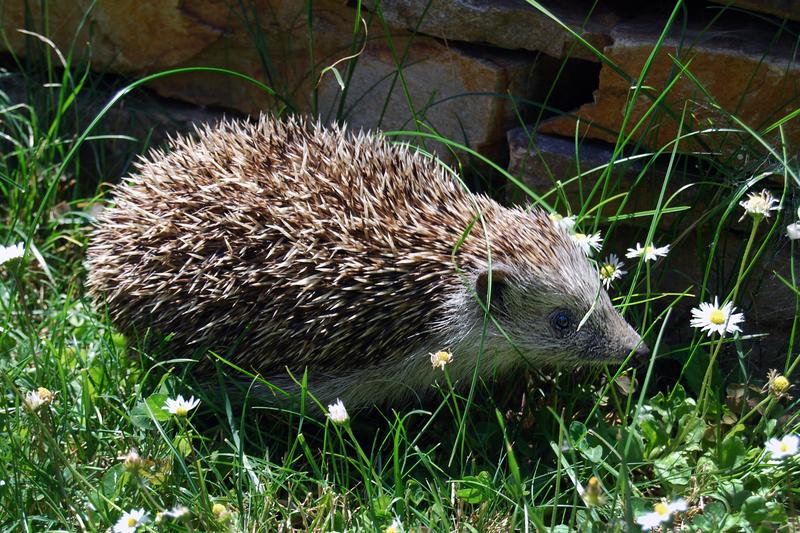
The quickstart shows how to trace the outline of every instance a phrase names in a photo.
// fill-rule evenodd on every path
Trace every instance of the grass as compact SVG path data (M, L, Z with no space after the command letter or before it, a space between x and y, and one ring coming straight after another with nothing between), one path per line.
M563 214L575 214L582 232L603 232L605 252L623 253L637 242L671 244L671 253L655 262L626 259L627 275L613 283L610 294L627 318L645 337L653 352L646 365L573 370L536 369L508 384L477 383L454 389L444 370L437 390L441 400L423 409L405 406L357 413L341 426L322 416L281 410L231 398L221 368L219 387L195 387L191 361L157 359L142 346L123 338L84 294L82 260L95 207L106 193L93 176L103 174L102 143L129 140L125 132L98 134L104 115L146 80L127 83L88 123L83 120L78 97L101 94L87 63L66 53L56 62L53 49L33 38L30 45L40 51L15 65L26 77L27 104L14 103L1 93L0 243L25 242L26 256L0 264L0 373L6 393L0 399L0 524L4 530L108 530L128 511L144 508L150 519L142 528L173 530L384 530L394 523L405 531L629 531L661 502L685 502L672 521L696 531L787 531L797 529L796 457L774 461L766 442L798 432L797 403L781 379L765 371L772 366L791 383L798 365L796 316L786 339L768 339L751 323L760 310L746 303L770 278L784 281L770 288L799 309L794 242L785 240L783 227L796 219L790 208L799 172L780 134L797 111L766 125L750 126L721 108L735 127L706 130L706 138L721 143L703 154L684 147L700 131L683 109L663 109L670 86L654 96L647 117L668 115L682 125L674 141L649 152L631 136L620 135L611 164L554 178L554 188L537 200ZM709 336L691 328L686 310L716 297L746 310L742 333ZM763 187L771 188L785 208L767 218L744 216L740 202ZM469 147L430 131L408 97L416 127L387 135L425 138L480 159ZM202 400L186 417L169 414L162 406L179 394ZM364 37L355 23L351 61L340 67L342 84L350 79ZM768 341L781 349L764 363L752 360L756 347ZM184 506L188 515L155 522L157 513ZM293 109L295 94L278 94L276 109ZM521 186L498 162L486 161L495 173ZM255 39L263 62L273 66L264 39ZM675 75L695 81L689 65L676 64ZM642 73L623 73L646 95ZM514 101L515 105L547 110L547 102ZM685 269L679 250L694 257L696 270ZM288 89L273 67L270 86ZM405 51L397 50L399 91ZM653 123L643 119L635 126L646 133ZM183 69L154 76L181 75Z

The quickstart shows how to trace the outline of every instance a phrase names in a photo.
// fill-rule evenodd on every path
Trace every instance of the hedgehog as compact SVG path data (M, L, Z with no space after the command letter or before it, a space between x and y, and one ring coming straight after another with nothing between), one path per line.
M404 143L391 142L378 133L357 132L299 117L280 119L265 115L252 120L227 120L172 139L167 149L151 151L113 192L113 202L99 215L88 250L88 290L122 333L169 339L170 354L214 353L286 392L306 373L308 388L321 403L341 398L350 409L423 398L442 372L432 367L431 354L444 348L454 355L446 370L456 383L470 383L474 375L493 380L532 367L619 362L648 352L640 337L614 308L593 265L565 231L540 208L504 207L486 195L470 193L446 165ZM215 356L202 357L196 374L210 370Z

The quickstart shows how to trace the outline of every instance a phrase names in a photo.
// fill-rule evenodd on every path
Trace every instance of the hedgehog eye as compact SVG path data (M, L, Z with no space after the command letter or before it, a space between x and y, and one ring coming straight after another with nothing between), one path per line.
M554 331L559 335L564 335L572 329L573 323L573 318L570 312L565 310L556 310L551 314L550 319L551 325Z

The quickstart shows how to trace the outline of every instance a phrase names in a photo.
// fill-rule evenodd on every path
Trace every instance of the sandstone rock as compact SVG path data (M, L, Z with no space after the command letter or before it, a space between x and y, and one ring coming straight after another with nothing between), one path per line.
M42 28L43 17L38 3L32 4L23 0L9 0L0 4L0 11L10 50L18 54L26 53L26 39L32 39L15 30L26 26L25 5L30 5L33 21L27 27L45 35L66 54L74 42L74 58L80 58L88 53L93 69L137 77L168 69L189 66L206 66L232 69L260 80L280 92L308 92L310 84L307 67L309 54L303 3L274 0L256 0L241 5L217 0L142 2L131 0L100 0L96 2L81 30L81 21L91 1L47 3L49 28ZM162 94L203 105L217 105L252 113L273 106L276 101L261 89L245 81L220 74L186 73L159 79L151 85ZM327 59L344 46L352 24L352 10L331 1L321 0L315 3L315 18L324 20L330 11L339 12L335 19L341 24L319 41L318 57Z
M99 0L88 18L93 32L82 32L77 42L83 45L91 40L92 64L96 69L138 76L169 68L192 66L225 67L251 76L272 87L282 98L276 99L258 87L240 79L215 73L188 72L159 79L149 85L161 94L197 104L218 106L253 114L284 106L299 112L315 112L312 94L324 68L333 64L344 74L353 51L355 10L332 0L315 1L309 22L305 3L276 0L257 0L244 6L213 0L189 3L172 0L154 6L129 0ZM345 102L345 113L330 113L340 96L339 85L330 71L322 77L319 92L320 113L326 120L343 119L355 127L415 128L402 86L394 76L396 69L391 50L401 54L410 45L402 74L418 117L451 138L481 149L501 142L512 117L507 91L527 91L533 55L447 46L433 39L398 30L387 36L377 18L365 11L370 45L353 60L356 66ZM50 36L59 47L67 50L86 4L50 3L49 19L58 21ZM5 28L23 25L23 0L12 0L4 3ZM18 52L24 51L24 35L16 33L11 47ZM499 96L479 96L475 93L495 93Z
M562 58L568 56L596 61L596 57L583 46L577 43L572 36L557 23L523 0L398 0L382 2L381 13L389 24L443 39L466 42L485 43L508 49L523 49L541 51L555 58ZM619 17L602 4L592 9L592 3L548 3L545 7L595 47L601 49L610 42L609 33ZM374 10L376 1L367 3Z
M631 131L675 73L676 65L670 55L678 58L701 83L719 106L735 114L755 130L766 127L797 108L797 96L800 92L800 64L794 58L793 43L782 42L769 45L774 33L753 27L726 28L717 25L712 31L687 30L680 35L674 33L667 38L643 82L648 89L639 94L625 132ZM601 68L599 89L595 93L594 102L583 106L574 113L580 120L580 135L615 143L622 123L625 106L631 92L632 80L637 78L661 30L659 21L639 20L618 25L612 33L613 44L605 48L605 54L632 78L626 80L605 64ZM724 128L734 126L727 118L687 76L682 76L664 100L672 115L663 108L650 119L658 128L649 127L645 145L658 148L675 139L684 104L688 105L684 129ZM562 116L543 122L540 132L572 137L575 132L575 117ZM718 149L722 140L731 145L729 134L707 133L700 138L705 145L689 140L682 142L683 148ZM797 147L800 140L800 123L796 120L785 124L786 136L791 146ZM638 139L642 133L635 132L633 138Z
M713 2L729 6L772 15L782 19L800 20L800 1L796 0L710 0Z
M91 5L89 1L47 3L49 27L45 28L40 4L17 0L8 0L0 4L0 13L10 49L18 53L23 53L26 36L15 30L26 27L26 9L32 15L32 22L26 28L44 35L66 54L74 40L76 59L90 47L93 63L98 67L125 74L138 74L169 68L196 55L223 35L225 28L217 26L220 11L213 0L197 2L188 9L181 0L170 0L154 3L131 0L98 0L84 25L80 26L84 15ZM215 15L204 19L200 13L207 13ZM6 42L0 41L0 47L6 48Z
M516 128L506 132L509 148L509 162L508 171L539 195L546 195L554 191L556 187L563 187L569 199L577 198L579 188L577 181L572 179L582 173L583 189L588 190L597 182L604 168L612 161L613 147L599 143L583 143L576 149L575 140L536 133L532 126L527 128ZM613 168L612 174L615 180L619 179L623 190L629 188L632 182L643 167L640 160L626 160L624 156L619 156ZM520 200L518 188L509 189L508 199L516 203Z
M393 39L394 50L408 50L402 70L402 79L398 76L397 57L385 42L374 42L359 56L345 96L332 73L325 76L319 90L320 114L326 119L334 118L344 97L342 118L353 128L438 132L449 139L482 151L488 150L502 138L507 127L515 122L513 107L505 96L510 94L530 94L540 73L533 70L534 64L525 57L511 58L507 55L485 50L476 51L466 47L448 46L427 37ZM443 155L447 149L438 145L437 151Z

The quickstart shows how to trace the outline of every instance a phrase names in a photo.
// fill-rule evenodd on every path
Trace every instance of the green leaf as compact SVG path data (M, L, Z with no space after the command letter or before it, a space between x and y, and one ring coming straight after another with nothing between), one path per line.
M657 457L666 447L669 441L668 436L662 424L657 423L651 414L639 417L639 425L643 436L645 440L645 457Z
M372 503L372 508L376 518L380 521L391 521L393 517L392 510L392 498L387 495L383 495L374 499Z
M120 485L120 481L125 474L125 471L122 463L117 463L106 471L101 480L100 487L104 496L110 500L115 500L117 496L117 490Z
M425 492L419 482L414 479L410 479L406 484L406 499L412 503L417 507L425 498Z
M133 424L142 429L150 429L152 426L152 417L161 422L168 421L172 415L163 408L166 402L168 395L160 393L155 393L150 396L143 402L141 402L131 410L131 419Z
M745 444L737 435L729 435L724 438L719 449L719 460L718 467L721 469L730 470L735 468L741 464L745 458Z
M717 497L721 500L728 502L728 507L732 509L740 509L742 506L745 500L751 493L751 491L745 489L744 484L741 479L734 479L730 480L720 480L717 492Z
M587 449L582 451L583 455L590 461L593 463L599 463L602 459L602 447L598 445L598 446L587 447Z
M691 473L687 460L680 452L673 452L662 458L656 460L653 465L657 476L663 481L673 486L684 486L688 485Z
M767 499L760 495L752 495L745 500L741 508L743 516L754 526L761 524L767 517L769 513L767 506Z
M462 480L460 488L456 491L456 495L466 503L475 504L480 504L493 498L493 492L490 483L490 477L487 471L482 471L476 476L467 476Z
M569 431L570 439L573 444L578 447L584 442L587 435L588 435L588 431L586 427L582 422L575 421L570 424Z

